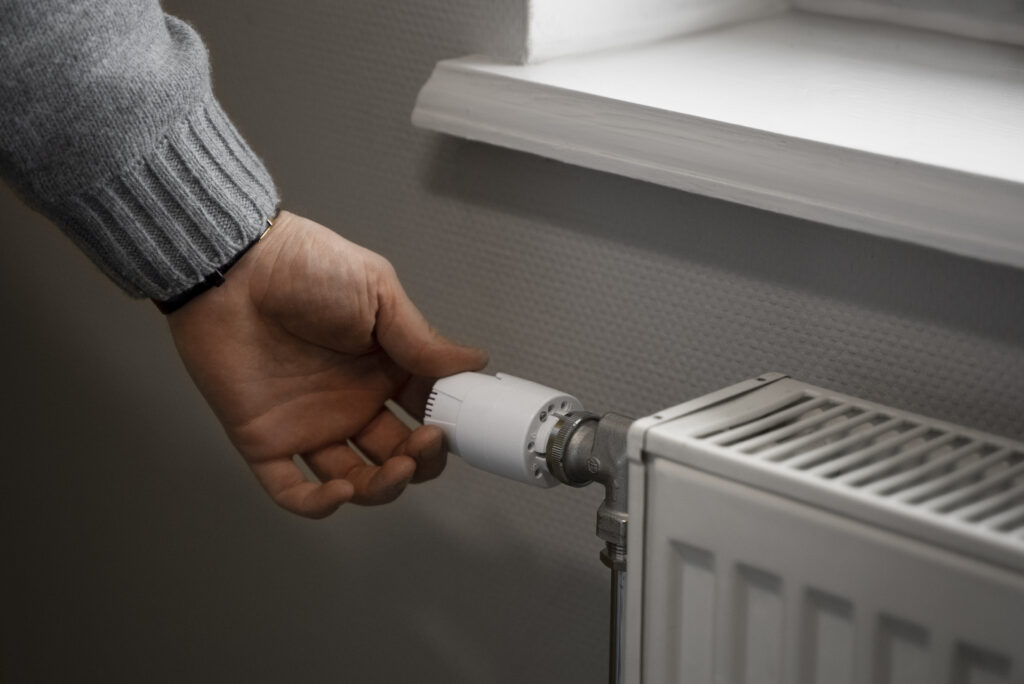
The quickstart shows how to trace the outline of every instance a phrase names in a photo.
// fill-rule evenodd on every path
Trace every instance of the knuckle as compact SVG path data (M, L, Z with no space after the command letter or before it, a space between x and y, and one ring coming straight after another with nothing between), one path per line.
M380 274L387 279L397 279L397 272L394 266L390 260L380 255L375 255L377 269Z

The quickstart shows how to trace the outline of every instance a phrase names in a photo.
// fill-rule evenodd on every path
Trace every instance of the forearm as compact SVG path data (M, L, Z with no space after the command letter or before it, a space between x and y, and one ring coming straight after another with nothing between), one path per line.
M132 295L166 299L189 288L235 256L259 235L278 200L269 175L235 130L212 96L206 52L199 37L186 24L163 14L155 0L23 1L0 0L0 172L26 201L56 222L110 277Z

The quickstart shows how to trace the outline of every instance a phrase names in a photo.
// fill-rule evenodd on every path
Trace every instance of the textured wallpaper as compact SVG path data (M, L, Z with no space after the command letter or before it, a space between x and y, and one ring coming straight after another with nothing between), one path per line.
M415 96L436 61L498 45L516 19L514 5L473 0L415 3L310 1L302 3L173 1L167 7L194 23L209 43L220 99L272 170L290 207L391 258L420 308L445 333L491 350L492 367L576 393L590 409L643 415L771 369L864 398L1024 439L1024 273L416 130L408 122ZM580 684L604 681L608 581L593 531L598 490L536 490L474 471L454 460L441 480L412 488L394 506L347 510L319 523L289 517L267 501L190 385L155 310L119 295L60 235L3 193L4 248L0 252L5 473L0 480L0 524L5 544L0 573L1 665L3 682L435 682Z

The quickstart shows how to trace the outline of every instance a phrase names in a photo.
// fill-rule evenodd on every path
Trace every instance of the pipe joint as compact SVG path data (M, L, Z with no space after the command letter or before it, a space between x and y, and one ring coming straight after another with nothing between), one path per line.
M578 487L594 482L601 483L605 489L605 497L597 513L597 535L610 546L618 547L624 565L628 523L628 473L626 447L626 438L633 419L612 413L600 417L584 412L571 412L557 418L546 456L550 472L561 482Z

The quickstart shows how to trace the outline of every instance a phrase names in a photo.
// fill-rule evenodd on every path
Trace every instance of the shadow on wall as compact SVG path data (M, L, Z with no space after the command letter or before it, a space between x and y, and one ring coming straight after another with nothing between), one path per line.
M588 238L598 238L697 265L735 272L748 279L772 282L826 298L834 298L874 310L932 322L1015 343L1024 337L1024 315L1009 317L1004 312L1017 310L1024 299L1024 270L979 261L920 246L825 225L563 163L522 152L438 135L421 178L431 192L575 231Z

